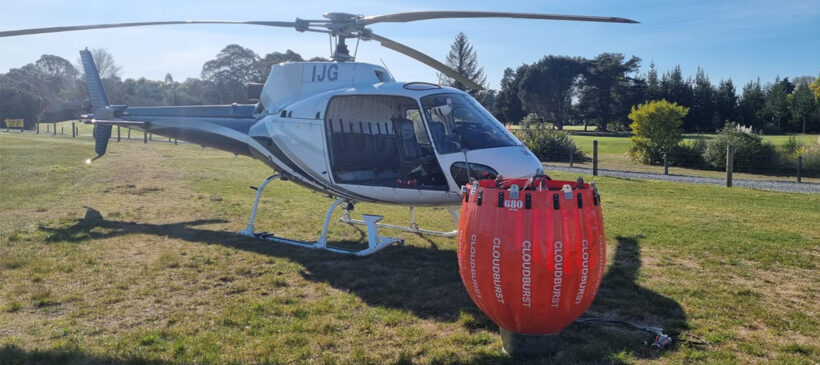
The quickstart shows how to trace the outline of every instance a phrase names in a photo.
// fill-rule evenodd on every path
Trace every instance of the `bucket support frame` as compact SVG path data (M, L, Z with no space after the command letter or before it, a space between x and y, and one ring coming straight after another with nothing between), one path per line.
M281 175L274 174L263 181L256 190L256 196L247 228L237 233L242 236L257 238L304 248L318 249L336 253L353 255L358 256L366 256L383 249L394 243L398 243L403 244L403 240L396 238L380 236L378 232L378 221L384 217L377 215L371 215L363 214L363 218L360 222L367 226L368 247L361 250L349 250L327 246L327 232L332 213L337 206L347 200L344 198L338 198L332 203L325 216L322 232L316 242L309 242L278 237L271 233L265 232L255 232L254 223L258 207L262 192L269 182L277 179L281 179ZM349 211L345 210L345 216L349 217Z
M429 230L420 228L416 221L415 216L414 207L409 207L410 213L410 226L405 226L383 223L376 223L377 227L404 231L419 234L446 237L456 237L459 231L455 230L447 232L441 231ZM344 214L340 219L341 222L358 225L364 225L368 222L361 220L352 219L349 210L345 210ZM446 208L450 214L455 224L458 225L459 219L459 206L448 206Z

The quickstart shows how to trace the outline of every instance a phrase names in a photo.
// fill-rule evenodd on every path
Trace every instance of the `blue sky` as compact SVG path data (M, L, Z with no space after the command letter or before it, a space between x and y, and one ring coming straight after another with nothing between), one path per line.
M759 77L765 84L776 78L820 74L820 0L677 1L642 0L624 1L522 1L518 0L455 2L419 0L415 1L273 1L110 1L0 0L0 30L39 27L158 20L270 20L317 19L327 10L371 15L407 11L432 10L476 10L616 16L638 20L642 24L612 24L577 22L497 19L434 20L411 23L377 24L371 27L374 32L415 48L443 61L450 44L459 31L465 32L474 46L492 87L497 88L504 68L534 62L546 54L592 57L603 52L617 52L642 58L642 73L652 60L661 72L680 64L684 75L693 75L700 65L714 83L730 77L739 88L748 81ZM78 49L87 48L107 48L122 67L125 77L145 77L161 80L169 72L178 80L199 76L202 64L213 57L227 44L236 43L254 50L260 54L291 49L305 56L329 56L328 36L311 33L299 33L292 29L251 26L207 25L179 25L158 27L87 31L8 38L0 38L0 72L32 62L45 53L57 55L76 62ZM358 61L380 64L383 60L399 80L436 81L436 72L405 56L383 48L373 41L359 45Z

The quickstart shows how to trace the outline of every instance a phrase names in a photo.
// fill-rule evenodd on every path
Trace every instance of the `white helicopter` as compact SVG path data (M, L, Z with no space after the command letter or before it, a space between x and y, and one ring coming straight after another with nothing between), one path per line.
M543 174L543 167L537 158L470 95L460 90L423 82L397 82L384 66L355 62L345 43L346 39L375 40L383 46L415 59L475 90L481 90L481 86L421 52L372 32L367 26L387 22L405 22L446 18L514 18L629 23L638 22L623 18L524 13L465 11L420 11L368 16L332 12L323 14L323 20L264 21L162 21L41 28L0 32L1 37L107 28L181 24L239 24L294 28L298 31L327 33L335 44L331 62L284 63L273 66L256 104L211 106L133 107L110 105L90 52L80 51L92 107L91 113L82 117L94 125L97 159L105 153L113 126L123 126L255 158L265 163L276 172L258 187L248 226L239 234L298 246L359 255L368 255L401 240L378 235L378 227L400 229L418 233L454 236L456 232L437 232L419 228L415 221L413 206L446 206L457 225L462 186L472 179L527 178ZM267 184L274 179L288 180L336 198L327 212L321 236L314 242L297 241L255 231L254 222L260 197ZM343 202L347 202L342 222L367 225L368 248L356 251L328 247L326 234L332 211ZM364 214L362 220L353 220L349 214L356 202L374 202L410 206L411 222L409 227L380 224L381 216Z

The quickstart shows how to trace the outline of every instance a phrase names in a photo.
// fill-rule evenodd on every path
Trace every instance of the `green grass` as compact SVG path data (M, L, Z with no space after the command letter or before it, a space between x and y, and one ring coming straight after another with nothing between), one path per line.
M572 134L571 137L587 156L591 158L593 151L593 141L598 140L599 168L617 170L663 173L663 166L643 165L628 158L627 153L631 145L629 135L605 136ZM669 169L670 174L675 174L721 178L725 177L725 171L704 170L689 168L673 167ZM796 181L796 176L792 174L782 176L741 173L735 173L734 177L740 179L779 180ZM764 136L764 139L776 145L784 145L790 136ZM818 135L793 135L807 145L816 143ZM711 134L702 135L690 134L685 134L683 139L688 140L702 139L709 140L716 136ZM592 168L591 160L584 163L574 163L578 167ZM807 182L820 183L820 178L808 178L804 176L803 181ZM566 166L566 163L549 163L555 165Z
M253 193L247 186L257 184L271 172L257 161L191 145L112 143L107 156L88 166L81 162L93 154L93 140L0 133L0 364L33 363L99 363L126 362L156 364L229 363L519 363L503 354L497 328L471 302L458 278L454 239L427 237L384 231L407 239L404 247L392 247L367 258L353 258L278 245L234 235L246 225ZM644 334L621 328L577 323L562 331L560 353L532 363L626 362L631 363L818 363L820 348L816 342L820 244L820 196L598 177L604 208L609 263L603 285L587 315L619 318L662 327L671 334L691 333L709 340L707 347L682 343L660 352L644 347ZM315 239L330 200L290 183L275 182L266 190L256 227L303 239ZM388 223L407 223L407 208L359 204L355 212L384 214ZM417 209L420 225L435 229L453 229L445 210ZM330 240L347 244L363 240L363 231L337 223L331 225ZM555 174L557 178L574 179L570 174Z

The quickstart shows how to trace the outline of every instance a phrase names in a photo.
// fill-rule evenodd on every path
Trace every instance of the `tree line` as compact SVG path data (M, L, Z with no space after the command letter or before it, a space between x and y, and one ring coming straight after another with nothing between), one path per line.
M595 125L601 130L626 130L629 124L628 115L632 107L653 100L666 100L691 109L682 122L685 132L713 133L729 122L750 126L755 130L771 133L784 132L820 132L820 77L802 76L792 80L776 78L772 83L762 84L759 79L748 82L739 92L731 79L722 80L716 84L712 83L702 68L698 68L694 77L684 77L679 66L660 74L652 63L647 74L638 74L641 58L614 53L603 53L592 59L563 56L546 56L531 65L523 65L514 70L508 67L504 72L500 88L488 104L499 119L514 124L530 113L536 113L540 119L554 124L558 129L567 124Z
M751 126L755 130L768 132L820 132L820 77L776 78L774 82L763 84L758 80L750 81L739 92L730 78L713 84L700 67L694 77L684 77L679 66L660 74L652 63L647 74L638 73L642 59L615 53L603 53L593 58L548 55L536 62L505 70L498 90L467 90L501 121L518 124L527 114L535 114L538 119L551 123L559 129L568 124L595 125L600 130L627 130L629 124L628 115L633 106L653 100L668 100L691 109L683 122L683 131L710 133L720 129L728 122ZM92 50L111 103L133 106L223 104L247 102L246 85L265 81L272 64L305 61L301 55L290 50L259 55L250 49L232 44L222 49L215 58L204 63L199 77L178 82L168 73L162 81L121 77L121 69L104 49ZM34 62L0 75L0 119L24 118L29 129L36 122L54 122L74 118L88 110L89 101L81 68L58 56L44 55ZM477 62L475 52L463 34L458 34L446 59L447 65L486 87L486 77ZM440 75L440 83L464 89L464 85ZM328 61L322 58L313 58L308 61Z
M300 55L290 50L283 52L274 52L261 56L247 48L232 44L222 49L215 58L204 63L199 78L189 78L181 82L177 81L168 73L162 81L140 78L122 78L122 68L115 63L112 55L104 49L91 50L110 103L134 106L196 105L242 103L248 102L246 90L247 84L264 82L272 65L284 62L294 62L307 61ZM34 62L0 75L0 121L10 118L25 118L26 128L32 129L35 122L56 122L76 118L90 109L90 102L79 59L75 64L63 58L52 55L44 55ZM328 61L327 59L316 57L308 61Z

